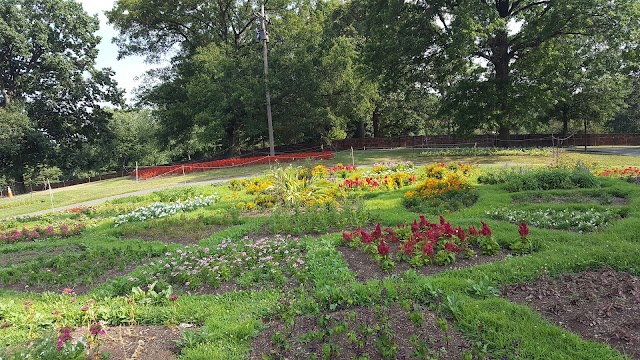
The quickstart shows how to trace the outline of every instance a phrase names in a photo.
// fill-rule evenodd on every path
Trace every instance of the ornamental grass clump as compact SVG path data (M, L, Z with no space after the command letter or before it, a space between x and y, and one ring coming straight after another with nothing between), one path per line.
M404 205L408 208L431 213L438 213L454 211L466 207L473 205L477 199L477 195L474 189L466 177L470 174L473 166L462 164L455 164L447 166L443 164L433 164L425 166L425 173L426 179L418 184L415 190L406 192L403 198Z
M161 218L173 215L179 212L187 212L195 210L199 208L207 207L219 200L219 196L214 194L209 196L198 196L194 198L189 198L183 201L179 200L167 203L157 202L147 206L139 208L129 213L118 216L114 218L115 225L116 227L125 223L143 221L157 218Z
M396 261L405 261L415 268L430 264L445 266L453 263L460 258L469 258L474 256L477 248L483 255L495 255L500 249L498 242L493 238L491 230L485 222L481 222L482 226L478 231L473 225L466 231L460 226L454 227L441 216L439 218L439 223L431 223L421 214L420 221L414 220L411 225L401 224L394 228L388 227L383 230L380 224L370 233L360 228L354 231L342 233L343 242L350 247L362 250L372 255L380 264L383 270L389 270L393 268ZM392 247L397 249L392 253Z

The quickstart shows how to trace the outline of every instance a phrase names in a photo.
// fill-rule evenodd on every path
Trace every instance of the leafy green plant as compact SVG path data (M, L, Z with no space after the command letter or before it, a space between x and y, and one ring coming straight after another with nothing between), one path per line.
M133 287L131 291L131 297L136 303L140 304L149 305L153 305L165 303L169 302L174 294L173 290L171 285L167 285L163 290L156 291L155 287L158 285L158 281L154 281L153 283L149 285L146 291L138 287Z
M71 342L69 337L61 337L64 335L57 336L56 333L50 333L47 335L34 341L28 345L19 347L9 352L5 352L4 355L0 352L0 358L10 360L32 359L53 360L82 360L86 359L86 352L87 348L86 344L82 338L75 342Z
M209 334L209 330L207 326L204 326L198 329L181 329L180 331L181 337L173 341L181 348L193 348L200 344L204 343L210 339L211 335Z
M487 298L493 296L499 296L500 292L499 290L489 278L485 275L483 279L475 281L471 279L467 279L468 287L464 290L469 294L480 299Z
M589 170L581 167L577 167L573 169L559 168L531 169L519 169L519 171L512 169L504 170L485 174L478 177L478 182L488 184L504 184L506 190L512 192L540 190L565 189L582 188L591 188L598 187L600 184L596 176L592 174Z

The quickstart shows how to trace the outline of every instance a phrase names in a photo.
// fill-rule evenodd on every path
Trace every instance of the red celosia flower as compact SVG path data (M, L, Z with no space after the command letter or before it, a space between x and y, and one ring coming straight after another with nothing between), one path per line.
M459 249L455 244L448 242L445 245L445 250L449 251L450 252L458 252L459 250Z
M385 256L389 255L390 247L390 246L385 243L384 240L381 240L378 246L378 253L383 256Z
M483 221L481 221L482 227L481 231L480 229L480 234L484 235L485 236L491 236L492 234L491 230L490 229L487 224Z
M420 227L431 227L435 224L433 224L426 220L425 216L424 215L420 215Z
M375 230L372 234L372 235L374 239L378 239L382 237L382 232L380 223L379 222L376 226Z
M443 223L443 228L442 230L444 235L450 236L454 234L455 234L455 230L452 227L450 223L445 223L444 225Z
M527 225L525 221L523 220L520 225L519 228L519 234L522 236L520 237L525 237L529 234L529 230Z
M441 214L439 217L440 221L440 225L444 225L446 222L443 216Z
M414 252L416 243L412 241L408 241L403 244L402 244L404 252L408 257L412 257Z
M462 241L466 240L467 236L465 232L460 225L456 230L456 236Z
M344 241L346 242L350 242L353 238L353 233L351 233L343 232L342 235Z
M430 241L432 242L425 242L424 246L423 247L423 254L429 256L429 257L433 257L434 255L434 249L435 241Z
M169 300L173 302L177 301L179 297L176 293L172 293L170 297L169 296Z
M479 234L477 230L472 224L470 227L469 225L468 232L469 230L469 235L474 236L478 236Z
M420 230L420 226L418 224L416 220L415 219L411 225L411 229L413 233L415 233L419 231Z
M373 242L373 238L371 235L364 231L361 231L361 239L362 243L367 244L371 243Z

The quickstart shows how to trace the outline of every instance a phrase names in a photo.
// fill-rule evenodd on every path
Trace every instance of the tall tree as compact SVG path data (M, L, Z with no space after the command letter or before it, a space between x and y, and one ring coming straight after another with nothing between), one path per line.
M370 0L369 18L370 52L378 58L379 70L389 79L410 77L437 90L443 101L443 111L456 119L461 129L468 131L479 128L497 131L501 139L507 139L511 131L547 112L554 102L554 94L560 85L550 76L541 76L555 72L557 64L552 59L557 48L548 44L575 38L588 38L593 46L604 48L610 47L633 51L637 50L637 31L640 19L639 5L638 1L580 0L555 1L551 0L421 0L409 2L389 0Z
M121 46L121 55L142 54L153 60L165 51L174 51L170 68L156 73L158 82L149 84L141 98L155 108L163 128L164 142L174 148L183 148L185 156L213 152L213 145L232 151L262 143L266 137L265 93L261 47L253 41L257 22L253 14L259 4L251 2L210 2L193 0L179 3L157 0L119 1L107 16L121 32L116 42ZM357 39L349 34L331 32L332 14L341 4L335 1L305 1L295 2L277 1L268 3L267 10L271 18L269 28L269 87L272 99L274 133L277 143L329 140L346 136L350 123L361 122L370 116L373 109L371 84L363 76L359 68Z
M87 15L80 4L72 0L3 0L0 4L0 89L2 96L0 106L8 108L15 102L23 103L30 128L47 141L38 143L47 150L38 159L27 156L14 158L12 167L3 169L11 174L5 174L14 178L18 186L24 185L24 169L28 164L33 167L44 160L51 165L59 165L68 177L88 167L99 168L100 159L86 156L93 145L108 139L107 123L109 116L102 108L101 104L110 102L117 103L121 101L121 94L112 78L113 73L108 69L96 69L97 46L100 40L95 34L99 26L98 18ZM25 142L19 152L28 152L29 146Z

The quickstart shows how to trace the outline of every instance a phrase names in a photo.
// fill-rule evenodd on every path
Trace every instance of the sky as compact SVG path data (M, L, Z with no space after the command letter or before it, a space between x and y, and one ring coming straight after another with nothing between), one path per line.
M108 24L104 11L109 10L113 7L115 0L76 0L82 4L86 12L92 15L98 14L100 22L100 29L97 34L103 39L98 47L99 53L96 63L98 68L110 67L115 73L115 78L119 87L127 91L125 96L128 102L131 102L133 98L133 91L140 83L139 77L148 70L159 65L154 65L144 64L144 57L137 57L129 56L119 61L117 59L118 50L116 45L111 42L111 39L117 35L117 31Z

